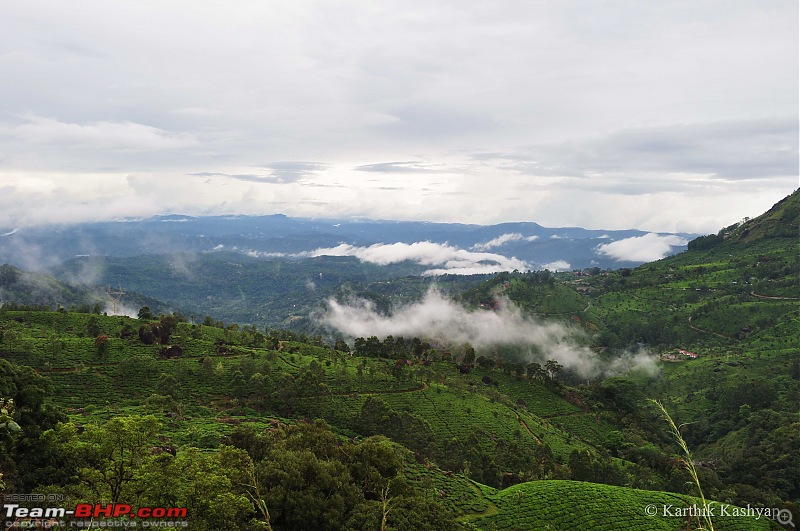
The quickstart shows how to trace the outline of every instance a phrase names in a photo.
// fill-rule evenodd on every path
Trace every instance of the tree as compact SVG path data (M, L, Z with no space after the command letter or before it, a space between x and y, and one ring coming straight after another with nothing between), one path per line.
M292 529L304 529L337 530L359 499L359 492L344 464L336 460L330 460L318 457L311 450L294 450L279 448L270 452L270 456L256 465L256 479L266 492L264 498L275 526Z
M86 335L90 337L96 337L101 335L101 329L98 321L96 316L92 315L88 320L85 327Z
M46 481L50 481L54 477L63 478L68 475L61 456L47 448L47 443L41 439L42 433L67 420L62 411L52 406L50 399L53 393L53 389L48 379L38 374L30 367L17 365L0 358L0 397L6 398L3 406L6 410L0 423L5 424L5 429L0 429L0 463L7 482L27 492Z
M551 380L555 380L556 377L563 368L563 366L556 361L558 360L548 360L545 364L545 369L548 375Z
M540 364L535 362L530 362L526 367L526 372L529 380L543 380L547 376L547 372Z
M6 264L0 266L0 288L9 288L19 280L20 274L20 270L14 267Z
M176 398L180 391L180 384L173 375L162 373L160 375L155 389L158 394L171 397Z
M241 371L237 369L233 373L230 385L231 392L234 397L241 399L247 396L251 389L245 377Z
M95 346L97 355L101 358L105 358L108 354L110 349L111 343L109 337L106 335L101 335L96 338L95 342Z
M138 331L138 335L141 342L146 345L152 345L155 341L155 335L151 326L149 325L141 325Z
M153 457L150 450L161 426L154 415L142 416L115 417L103 425L87 425L85 432L79 436L73 424L62 424L57 429L58 437L49 436L51 439L60 440L65 454L70 456L76 465L80 486L92 500L101 503L110 503L125 502L135 499L135 486L143 469Z
M13 420L14 404L13 398L6 399L0 399L0 430L5 433L14 433L22 431L18 423ZM4 473L0 472L0 489L5 489L5 484L3 480Z
M175 456L165 453L154 458L143 471L139 487L142 491L141 505L168 507L186 507L191 520L191 528L203 531L215 531L221 529L249 529L248 524L254 508L246 493L246 487L249 482L247 473L254 465L245 451L228 446L222 446L219 451L207 453L191 447Z
M144 306L139 309L137 316L139 320L152 320L154 319L154 315L153 315L149 306Z
M464 349L464 357L463 364L468 367L472 367L475 360L476 355L475 350L470 344L465 344Z

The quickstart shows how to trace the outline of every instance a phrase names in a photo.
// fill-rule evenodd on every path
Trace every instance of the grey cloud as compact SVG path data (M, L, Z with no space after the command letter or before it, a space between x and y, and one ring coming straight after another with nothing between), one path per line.
M278 177L271 175L241 174L231 174L215 172L199 172L189 174L189 175L201 177L219 177L243 181L261 183L278 183L283 182Z
M406 162L388 162L364 165L359 166L355 168L357 171L385 173L428 173L434 171L429 165L426 165L418 161L410 161Z
M147 125L128 121L113 122L109 121L99 121L83 123L74 123L33 115L26 115L22 123L12 126L0 127L0 135L13 138L26 143L34 144L57 145L68 147L82 146L102 150L127 150L144 151L187 148L198 145L197 139L188 134L172 132Z
M277 171L305 172L309 173L324 170L327 165L322 163L316 162L291 161L289 162L270 162L262 165L265 167Z
M285 183L292 183L313 175L325 169L326 165L314 162L275 162L262 165L269 171L264 174L233 174L217 172L198 172L189 174L189 175L201 177L220 177L250 182L278 184Z
M708 179L737 180L772 178L776 176L796 176L798 172L798 129L796 119L767 119L745 121L683 124L660 127L620 130L601 137L570 141L557 144L533 146L515 153L476 153L473 158L480 161L495 160L500 168L524 174L544 176L563 176L587 179L604 176L620 180L618 188L635 193L645 193L653 190L652 178L663 180L665 176L670 176L665 186L672 186L677 174L701 176ZM590 186L581 182L580 187Z
M281 183L294 182L317 173L326 169L327 165L316 162L272 162L264 165L269 171L271 176Z
M616 206L620 198L647 205L647 212L671 211L648 230L669 230L676 205L726 202L701 222L710 229L731 223L723 215L752 208L755 190L761 206L795 189L797 180L797 4L777 1L766 7L743 1L694 3L690 10L681 2L475 2L244 3L234 10L221 4L185 3L186 9L169 9L136 2L103 3L102 9L85 9L78 18L71 2L5 2L0 24L3 74L14 82L0 84L0 152L5 153L0 181L20 183L20 190L0 217L52 218L68 196L70 220L115 216L107 198L131 194L127 188L86 184L97 170L157 175L139 194L150 202L147 210L170 211L177 201L185 212L273 212L275 208L299 215L398 215L411 219L494 222L525 219L561 225L584 223L605 227L608 219L625 226L638 220ZM418 175L416 186L432 188L432 175L443 187L421 198L416 189L377 194L354 166L364 163L374 177ZM294 191L258 183L300 183L331 203L318 209ZM330 173L347 191L311 187L330 181ZM329 167L310 162L272 162L254 165L252 161L303 161L316 158L332 161ZM185 177L198 170L212 174L201 180ZM691 124L642 129L643 124ZM761 118L786 116L792 119L754 121ZM569 208L580 195L582 209Z
M381 131L388 135L404 138L411 138L417 140L435 138L440 142L446 142L453 139L467 137L478 134L485 135L499 127L494 123L490 114L481 112L470 106L455 107L439 101L435 103L415 102L388 112L398 120L375 126L374 129Z

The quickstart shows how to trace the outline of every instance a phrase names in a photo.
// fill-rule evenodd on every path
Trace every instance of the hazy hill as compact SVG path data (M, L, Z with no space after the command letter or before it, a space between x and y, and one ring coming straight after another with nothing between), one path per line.
M589 230L575 227L547 228L534 223L507 223L489 226L447 223L364 220L337 220L290 218L282 215L264 216L219 216L199 217L171 215L152 218L60 226L9 228L0 232L0 262L7 262L30 270L53 266L82 255L121 257L151 254L196 253L222 249L265 256L296 255L322 248L332 248L344 243L358 248L379 244L430 242L452 246L466 251L495 253L525 261L535 270L560 260L578 268L593 266L612 267L619 265L619 260L597 251L599 245L647 234L638 230ZM676 240L672 249L676 253L686 247ZM627 265L642 263L637 258ZM691 237L681 233L680 238Z
M324 300L332 296L359 296L380 299L383 293L387 302L419 297L435 279L419 276L425 267L407 262L383 266L362 262L354 257L339 257L325 256L298 260L258 258L231 252L216 252L200 254L173 254L126 257L83 257L70 260L53 271L58 278L93 286L116 286L163 301L171 308L201 319L206 315L228 322L257 325L261 330L265 327L285 327L307 332L313 331L317 325L311 315L322 308ZM455 290L479 282L482 277L449 276L437 282L445 289Z

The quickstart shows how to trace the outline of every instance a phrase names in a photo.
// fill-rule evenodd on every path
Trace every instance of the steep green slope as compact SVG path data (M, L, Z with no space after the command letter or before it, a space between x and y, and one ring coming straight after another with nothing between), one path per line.
M487 497L497 508L497 513L469 520L476 528L486 530L500 529L509 530L549 529L558 530L591 529L615 531L620 529L648 531L675 531L683 529L698 529L706 524L702 516L704 507L701 499L667 492L647 491L591 483L568 481L540 481L520 484L495 493L490 493ZM754 516L738 515L734 506L714 502L710 504L714 530L773 530L776 526L765 517L758 519ZM781 513L782 518L789 518L788 513Z
M761 216L724 229L716 236L698 238L687 252L633 269L557 275L562 287L581 292L585 307L573 303L574 320L580 320L595 345L609 359L638 344L661 357L658 378L637 382L644 395L664 400L679 423L685 424L684 435L706 466L702 471L710 485L717 485L719 494L740 502L767 504L800 499L800 439L794 435L799 430L800 376L800 240L798 236L800 195L797 191ZM647 433L652 428L624 413L619 421L627 424L628 439L634 431L655 442ZM522 307L531 307L542 299L509 289L505 292ZM511 284L542 282L535 274L511 275ZM624 393L606 392L617 399L630 394L630 386ZM487 282L482 289L488 294L497 284Z

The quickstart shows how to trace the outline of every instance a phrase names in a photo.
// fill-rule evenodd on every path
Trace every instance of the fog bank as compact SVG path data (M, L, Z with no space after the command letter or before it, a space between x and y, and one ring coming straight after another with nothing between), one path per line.
M526 362L542 362L549 359L555 359L566 368L576 371L581 377L590 378L626 373L632 370L644 370L652 374L657 370L655 358L645 350L633 353L625 353L612 361L601 360L595 352L581 343L586 337L585 332L578 327L551 321L543 321L524 314L511 301L503 300L498 310L468 309L441 294L437 289L431 288L420 301L394 308L389 314L381 314L370 300L359 299L341 302L332 298L327 300L327 311L319 317L322 323L350 337L363 337L376 336L382 339L387 336L428 338L449 345L469 343L478 351L487 352L498 346L517 346L526 355Z

